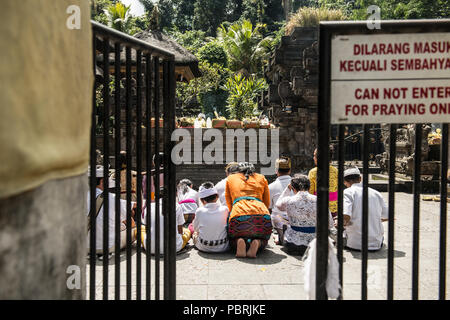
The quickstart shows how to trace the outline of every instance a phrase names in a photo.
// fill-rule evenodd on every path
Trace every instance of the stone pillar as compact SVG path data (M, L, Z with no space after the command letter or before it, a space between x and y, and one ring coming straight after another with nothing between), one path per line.
M75 177L50 181L31 191L0 200L0 300L7 299L83 299L86 291L85 282L87 245L86 240L86 217L87 207L86 197L88 190L88 181L87 174Z
M0 13L0 30L2 46L0 53L0 79L2 93L0 97L0 288L0 299L82 299L85 295L85 285L87 202L87 178L86 173L89 161L92 97L94 74L89 0L50 0L30 1L2 0L2 9Z

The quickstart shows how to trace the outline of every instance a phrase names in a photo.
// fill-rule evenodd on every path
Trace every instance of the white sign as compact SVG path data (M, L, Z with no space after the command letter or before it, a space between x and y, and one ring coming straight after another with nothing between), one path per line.
M353 124L370 123L437 123L450 122L450 33L418 33L414 34L341 35L335 36L332 40L330 103L331 107L331 123L336 124L349 123Z

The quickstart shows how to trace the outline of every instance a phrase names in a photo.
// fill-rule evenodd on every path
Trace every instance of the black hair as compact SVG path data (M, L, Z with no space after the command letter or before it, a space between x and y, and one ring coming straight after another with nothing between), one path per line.
M289 173L291 169L289 168L290 169L284 168L279 168L277 169L278 173L283 174L287 174Z
M104 177L96 177L96 186L100 185L100 183L103 178Z
M215 202L217 200L218 196L218 194L214 194L204 198L201 198L199 199L208 203ZM202 187L206 189L210 189L214 187L214 185L213 183L208 181L209 182L205 182L199 187Z
M254 174L255 170L255 169L254 165L248 162L241 162L243 163L239 163L238 169L240 170L237 172L244 174L244 175L248 181L249 176Z
M331 145L329 147L329 161L331 162L333 158L334 152L334 147L335 146ZM316 147L315 150L318 154L319 150L318 152L318 147Z
M291 180L291 186L297 191L308 191L310 188L310 181L306 175L300 174L298 174L298 173L294 175Z
M231 174L240 172L239 171L239 166L240 165L237 164L229 166L226 170L226 173Z
M358 174L352 174L354 175L349 175L345 177L344 176L344 181L350 183L356 183L360 182L361 176Z
M120 167L118 168L122 169L125 169L127 165L126 156L126 151L121 151L118 158Z

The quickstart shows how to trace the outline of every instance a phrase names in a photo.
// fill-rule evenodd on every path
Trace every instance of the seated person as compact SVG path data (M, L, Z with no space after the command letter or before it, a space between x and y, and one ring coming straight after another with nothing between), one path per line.
M359 251L362 247L362 207L363 187L361 181L361 175L359 169L355 167L344 171L344 183L347 188L344 191L344 221L345 233L347 237L346 249ZM388 207L380 193L372 188L368 188L368 251L377 251L382 248L384 237L383 238L384 230L382 222L388 220Z
M147 216L147 208L145 207L143 211L142 218L141 237L141 241L142 245L147 252L147 235L146 228L150 227L149 233L151 238L150 239L151 244L150 253L155 255L156 251L156 214L156 203L151 201L150 208L150 220L148 223ZM182 227L185 222L182 209L180 205L176 203L176 252L180 252L183 248L184 249L191 236L190 231L186 228ZM164 216L162 210L162 199L160 199L159 206L159 254L164 254ZM161 196L163 193L161 190ZM149 222L150 226L147 225Z
M103 199L103 193L105 186L104 166L98 165L96 167L96 193L95 208L93 212L90 212L90 190L87 197L88 223L88 233L87 242L90 247L90 219L96 218L96 254L103 257L103 216L104 212L103 207L104 202ZM108 196L109 200L108 217L109 224L108 229L108 248L109 254L108 259L115 252L115 227L116 222L115 205L115 193L110 192ZM126 224L126 201L120 199L120 221L121 219L120 228L120 246L121 250L127 246L126 238L127 229ZM136 241L136 229L133 218L131 218L131 229L132 242ZM109 180L109 186L113 186L113 181ZM90 177L90 168L88 171Z
M227 230L228 208L222 205L218 202L219 196L217 191L212 182L205 182L200 186L198 194L203 206L197 209L193 223L193 230L194 228L193 238L194 244L197 249L204 252L223 252L229 250L229 244L227 236Z
M337 208L338 186L338 169L334 167L330 163L329 168L329 208L334 219L337 218ZM309 192L314 195L317 195L317 169L318 171L317 164L318 160L317 153L317 149L315 149L314 154L314 162L316 167L310 170L308 176L310 183L310 188ZM333 154L333 148L331 145L329 149L330 161L332 160Z
M283 230L288 223L288 220L286 212L279 211L275 206L275 205L281 194L284 190L290 183L291 179L290 175L291 171L291 162L290 158L286 157L282 157L276 160L275 166L277 177L277 179L269 185L270 197L270 205L268 209L271 211L271 218L273 226L276 231L278 235L278 241L276 241L276 244L281 245L283 244Z
M225 168L226 177L217 183L215 186L219 196L219 200L221 204L222 205L226 206L225 191L226 184L227 178L228 176L237 172L238 172L238 163L236 162L229 162Z
M183 179L178 183L177 190L177 195L178 203L182 209L185 221L185 226L188 226L193 220L195 216L195 213L198 207L198 197L197 192L193 189L193 183L188 179ZM190 231L193 232L192 228Z
M284 238L283 245L289 254L302 256L306 250L309 244L316 236L316 219L317 197L309 193L310 185L310 181L306 175L299 174L295 174L291 180L290 184L285 189L275 205L279 210L287 212L289 223L284 234ZM334 225L331 213L329 213L329 229L333 228ZM294 196L289 196L289 192L293 192Z
M230 241L230 246L236 253L236 258L256 258L258 253L262 251L267 245L272 233L272 224L270 214L267 208L270 204L270 199L268 183L264 176L255 172L255 167L250 163L244 162L239 164L239 172L231 175L227 179L225 193L226 202L230 212L228 223L228 234Z
M119 155L120 169L120 187L121 199L126 200L127 200L127 156L126 151L121 151ZM131 191L130 189L131 197L131 201L136 202L137 200L137 196L136 192L137 188L137 172L133 170L131 170ZM112 178L117 181L117 177L115 175L115 170L113 174L112 173Z

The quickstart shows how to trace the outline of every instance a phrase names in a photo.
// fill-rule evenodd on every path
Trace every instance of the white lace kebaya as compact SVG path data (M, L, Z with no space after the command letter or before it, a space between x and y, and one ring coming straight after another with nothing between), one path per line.
M300 191L296 194L292 196L288 196L290 189L286 187L275 205L279 210L287 212L289 224L285 233L284 234L284 241L294 244L298 246L302 245L307 246L316 236L315 228L316 226L316 208L317 198L315 195L311 195L308 191ZM330 211L329 214L329 228L333 228L333 221Z

